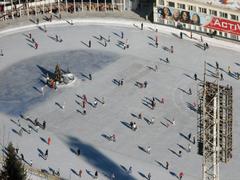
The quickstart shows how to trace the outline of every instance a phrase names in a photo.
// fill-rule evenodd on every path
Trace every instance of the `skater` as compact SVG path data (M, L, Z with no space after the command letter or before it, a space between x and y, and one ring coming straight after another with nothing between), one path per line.
M48 137L48 141L47 142L49 146L51 143L51 139L52 138Z
M138 119L142 119L142 113L139 113L138 118Z
M209 47L208 43L205 43L206 49L210 48Z
M19 135L22 136L23 131L22 127L19 131Z
M127 38L125 43L127 50L129 47L129 45L128 40Z
M184 174L182 173L184 172L180 172L179 175L179 180L181 180Z
M161 103L164 104L164 98L161 98Z
M150 124L154 124L155 118L153 116L150 121Z
M225 79L223 79L223 74L221 72L220 77L220 79L221 81Z
M123 40L124 36L124 33L122 31L121 33L121 37Z
M166 167L165 165L166 169L167 171L169 167L169 164L166 160Z
M79 157L81 153L79 147L77 150L77 154Z
M107 47L107 41L104 41L104 47Z
M231 74L231 70L229 65L228 67L228 72L229 76Z
M104 97L102 97L102 102L101 100L102 104L105 104Z
M32 35L29 31L29 39L32 39Z
M39 24L39 18L36 19L36 24Z
M1 49L0 55L3 56L4 56L3 51L3 49Z
M146 149L148 154L152 153L151 152L151 147L149 146L148 145L147 149Z
M143 23L141 23L141 30L143 30Z
M82 177L82 170L80 168L79 173L79 177Z
M43 129L47 128L46 127L46 121L43 121Z
M148 83L146 82L148 81L144 81L144 88L146 88Z
M21 156L21 160L24 161L24 155L23 154L19 155Z
M83 115L86 115L86 108L84 108L83 111Z
M200 40L202 43L203 41L203 39L201 35Z
M169 60L167 56L166 61L166 63L169 63Z
M89 80L92 80L92 76L93 75L89 74Z
M151 106L152 104L152 108L153 110L156 104L153 100L152 102Z
M191 146L192 145L188 144L188 152L191 152Z
M123 79L120 80L120 84L122 87L123 83Z
M111 178L111 180L114 180L115 179L115 175L116 174L112 173Z
M171 53L173 53L174 52L173 47L172 45L171 47Z
M55 40L56 38L56 42L58 42L59 41L58 36L57 34Z
M44 31L46 34L47 30L46 25L44 25Z
M86 102L87 101L83 100L82 105L83 108L85 108L86 104Z
M156 36L155 39L155 47L158 48L158 36Z
M35 49L38 49L38 43L35 42Z
M183 33L181 31L180 33L180 37L182 40L183 36Z
M149 171L148 176L148 180L151 180L151 173Z
M216 64L216 69L219 69L219 65L217 61Z
M182 155L182 151L180 149L179 153L179 157L183 156Z
M193 138L193 144L195 144L195 135Z
M100 39L101 42L103 38L102 35L99 35Z
M155 71L157 71L158 70L158 66L156 64L155 66Z
M190 37L192 40L192 31L190 31Z
M175 119L173 117L172 124L175 125Z
M89 40L89 45L88 45L90 49L91 47L91 40Z
M108 36L108 42L110 42L110 36Z
M116 138L114 133L111 137L111 140L114 142L116 142Z
M94 102L95 103L93 103L95 108L96 108L98 103L95 99Z
M190 141L191 139L191 133L189 133L188 138Z
M86 103L87 102L87 98L85 94L83 95L83 99Z
M30 127L28 127L28 133L31 134L31 132L32 128Z
M45 152L45 159L49 158L48 157L48 148Z
M133 130L136 131L137 130L137 126L135 122L133 124Z
M194 77L195 81L197 81L197 74L195 72Z
M189 95L192 95L192 91L190 87L189 90Z
M98 171L95 172L95 177L93 178L97 179L98 177Z
M130 166L128 172L130 175L132 172L132 166Z
M32 168L32 163L33 165L32 161L33 160L30 160L29 164Z

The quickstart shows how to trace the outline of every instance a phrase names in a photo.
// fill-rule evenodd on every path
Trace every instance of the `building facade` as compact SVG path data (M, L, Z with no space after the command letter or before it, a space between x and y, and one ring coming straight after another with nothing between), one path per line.
M156 0L153 10L153 19L154 23L163 24L193 31L197 31L205 33L209 33L211 35L215 35L235 40L240 41L240 10L235 9L227 7L223 5L219 5L208 2L199 1L195 0Z

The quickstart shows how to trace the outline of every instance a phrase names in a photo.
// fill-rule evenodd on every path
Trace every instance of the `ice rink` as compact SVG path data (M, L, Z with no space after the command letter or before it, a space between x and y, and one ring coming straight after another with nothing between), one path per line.
M201 180L202 168L202 156L197 154L197 143L193 144L186 138L190 132L196 138L197 130L197 114L193 105L197 103L197 82L193 77L196 72L199 79L203 79L204 61L207 61L208 77L212 81L211 74L215 73L215 62L219 63L224 79L220 84L233 86L233 157L228 164L220 164L220 180L239 180L240 174L240 146L239 107L239 80L226 74L229 65L232 72L239 72L240 64L239 54L240 50L239 45L214 39L203 37L203 41L208 43L210 48L205 50L201 47L200 36L193 33L193 39L189 38L189 31L180 39L178 30L158 25L144 23L144 30L140 29L140 22L126 20L104 19L74 19L74 25L61 21L46 23L47 32L43 32L44 24L26 26L0 32L0 49L3 49L4 56L0 56L0 136L1 148L7 145L10 140L19 150L19 154L23 153L27 164L32 160L34 168L42 169L51 173L51 169L60 171L61 177L68 179L80 179L78 175L79 170L83 170L82 179L87 180L92 179L96 169L99 173L99 179L108 180L114 172L117 180L146 179L150 171L153 180L176 180L179 173L184 172L183 180ZM45 86L43 95L41 89L44 85L40 80L42 75L54 73L56 64L59 64L63 71L69 71L76 75L76 83L55 90ZM32 122L20 117L29 117L33 121L36 117L40 123L46 121L46 130L40 128L37 133ZM82 98L85 93L87 98L86 115L83 115ZM29 32L39 45L38 49L34 49L34 44L29 37ZM129 126L131 121L136 122L137 130L133 131ZM25 130L20 137L19 132L18 118L21 125ZM150 103L155 96L156 105L153 110ZM145 81L148 83L146 88L141 88L139 84ZM41 156L49 149L47 161ZM115 133L116 142L110 141L109 137ZM152 147L149 155L144 150L148 146ZM55 42L56 35L61 38L63 42ZM123 45L126 41L130 47L124 50ZM33 129L30 134L26 132L30 125ZM165 169L166 160L169 162L169 170ZM76 152L79 147L82 155L77 156ZM174 53L169 52L170 46L174 46ZM156 36L159 41L159 46L155 47ZM50 145L46 143L49 136L52 141ZM96 98L98 102L96 107L92 104ZM90 39L92 43L91 49L87 46ZM93 80L88 79L88 73L92 74ZM152 118L156 119L153 124L148 124ZM123 80L123 85L119 86L117 81ZM111 39L105 48L105 40ZM138 119L138 113L142 113L142 119ZM192 91L192 95L187 94L190 87ZM132 165L132 174L127 172ZM191 144L191 152L186 151ZM164 61L169 58L169 64ZM182 150L182 156L177 155ZM101 102L104 96L104 104Z

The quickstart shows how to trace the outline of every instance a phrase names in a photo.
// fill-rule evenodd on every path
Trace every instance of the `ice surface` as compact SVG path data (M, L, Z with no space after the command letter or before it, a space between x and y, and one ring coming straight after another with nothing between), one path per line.
M47 34L36 28L18 31L6 34L1 34L1 47L4 47L4 56L0 58L0 135L0 143L5 146L10 140L20 149L18 153L24 153L26 161L33 160L33 167L46 170L50 172L49 167L56 170L59 168L62 176L67 179L80 179L76 174L82 168L84 180L92 179L92 174L98 169L100 179L108 179L114 171L116 179L124 180L131 179L145 179L150 171L153 179L175 180L180 171L184 172L184 180L200 180L202 156L197 155L197 147L184 138L189 132L196 136L197 128L197 115L191 105L198 100L196 94L197 82L192 79L195 72L202 80L204 60L215 67L216 60L225 71L229 65L234 73L239 71L239 45L203 37L204 41L209 42L210 48L205 51L198 47L200 36L193 33L194 39L190 39L185 35L183 40L178 38L179 31L166 27L148 24L144 24L144 32L138 28L139 22L97 19L95 23L93 20L81 20L73 26L67 25L49 25ZM240 175L239 169L240 163L239 137L240 133L238 116L239 112L239 81L223 72L224 78L223 84L233 85L234 109L233 159L227 164L221 164L220 178L224 180L238 180ZM51 72L55 69L55 63L59 63L64 70L68 68L79 77L78 81L72 86L56 90L47 89L48 93L43 96L32 87L40 85L39 78L43 72L38 65ZM46 130L39 129L37 134L33 129L30 135L24 131L22 137L17 134L20 128L17 124L21 112L33 120L37 118L42 123L44 119L47 123ZM39 45L39 49L36 50L29 45L26 36L30 31ZM151 97L164 98L164 104L157 101L156 108L153 110L147 106ZM87 114L82 116L81 98L85 93L90 103L86 105ZM101 44L103 41L98 40L99 34L106 38L110 35L111 42L105 47ZM98 103L96 109L91 105L95 97L100 100L104 96L105 104ZM125 50L120 47L118 41L125 42L127 38L131 48ZM34 127L30 121L20 119L21 126L28 130L29 125ZM132 131L127 125L131 121L136 121L138 128L136 132ZM136 86L136 82L143 82L148 81L148 88L140 88ZM39 154L47 149L49 150L48 160L44 160ZM79 73L90 73L94 76L92 82ZM62 43L55 42L52 38L57 34L63 39ZM123 86L119 86L113 83L114 79L119 80L123 78ZM155 35L159 36L159 48L154 47ZM172 54L165 50L173 44L175 52ZM107 137L116 134L116 142L109 141ZM140 120L134 116L142 111L144 119ZM151 154L148 154L141 149L151 146ZM92 42L92 48L88 48L85 44L90 38ZM155 122L152 126L146 122L155 116ZM169 164L169 171L162 168L167 160ZM192 147L191 153L184 151L190 143ZM132 165L133 171L130 176L126 171ZM75 152L77 148L81 148L81 155L77 156ZM52 140L51 145L47 145L46 141L49 136ZM183 157L178 157L174 152L178 153L181 149ZM164 61L167 56L171 62L167 65ZM63 110L56 103L66 104ZM185 93L190 88L192 89L193 95ZM155 65L159 66L157 71L151 70ZM214 72L214 68L208 65L208 70ZM120 33L124 31L124 39L120 38ZM175 126L170 123L173 119L177 122ZM159 33L154 31L157 26Z

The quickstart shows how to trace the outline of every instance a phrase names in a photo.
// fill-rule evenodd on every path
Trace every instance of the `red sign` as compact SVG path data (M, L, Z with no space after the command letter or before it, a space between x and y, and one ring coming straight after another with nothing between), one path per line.
M240 22L231 21L229 20L216 17L212 17L211 21L206 25L204 27L220 31L240 35Z

